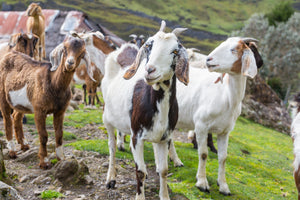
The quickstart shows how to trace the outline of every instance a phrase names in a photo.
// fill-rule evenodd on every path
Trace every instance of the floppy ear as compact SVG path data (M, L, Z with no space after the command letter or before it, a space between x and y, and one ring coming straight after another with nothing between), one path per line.
M91 66L91 62L89 53L88 53L86 50L85 55L82 59L85 61L86 65L87 72L88 74L92 81L93 80L95 83L96 81L93 77L93 71Z
M22 35L18 33L16 34L15 34L11 36L8 44L9 46L9 48L14 48L12 47L16 46L18 40L19 40L21 36Z
M59 44L56 48L52 50L49 57L50 57L50 61L52 65L51 69L49 70L51 71L55 71L59 66L63 59L63 44L61 44L63 43Z
M242 58L242 69L241 71L244 76L249 76L247 77L253 78L255 77L257 73L257 69L256 60L255 60L253 52L248 48L246 48L243 53Z
M123 77L123 78L127 80L133 77L137 70L139 66L141 61L145 58L146 54L146 49L144 44L140 49L135 59L135 60L128 70L126 71Z
M177 55L175 58L175 74L178 80L185 84L186 85L188 85L189 79L189 68L188 57L187 52L185 48L181 46Z

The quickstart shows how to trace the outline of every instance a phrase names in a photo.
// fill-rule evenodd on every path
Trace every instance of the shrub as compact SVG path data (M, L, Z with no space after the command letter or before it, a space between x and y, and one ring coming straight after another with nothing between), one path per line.
M295 12L290 1L280 1L280 3L275 6L271 11L270 13L266 14L266 16L268 19L270 25L277 26L277 23L280 22L284 22L288 21L288 20L294 13Z

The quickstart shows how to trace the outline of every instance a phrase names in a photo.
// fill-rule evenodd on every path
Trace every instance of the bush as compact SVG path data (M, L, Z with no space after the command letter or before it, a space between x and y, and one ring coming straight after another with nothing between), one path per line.
M268 19L270 25L277 26L277 23L280 22L284 22L288 21L288 20L294 13L295 12L290 1L282 1L272 9L270 13L266 14L266 16Z
M269 78L267 83L268 83L269 86L276 92L279 97L279 98L283 99L285 96L285 88L284 90L283 85L281 79L278 77L272 77L274 78Z

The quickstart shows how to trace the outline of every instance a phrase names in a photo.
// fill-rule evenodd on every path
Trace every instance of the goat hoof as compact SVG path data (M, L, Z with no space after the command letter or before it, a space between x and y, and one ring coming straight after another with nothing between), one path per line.
M226 192L221 192L220 190L220 194L224 195L225 196L231 196L231 193L229 192L230 193Z
M109 189L114 189L115 187L116 182L117 181L113 180L109 182L108 182L106 186L108 190Z
M118 150L124 152L125 152L125 148L123 147L118 147Z
M200 187L197 186L197 187L201 192L210 193L209 189Z
M21 150L25 152L26 151L30 149L29 145L22 145L21 148Z
M18 158L17 157L16 152L14 151L10 151L9 154L9 158L14 159Z
M41 169L46 170L51 168L51 164L48 162L43 162L45 163L40 163L39 166Z

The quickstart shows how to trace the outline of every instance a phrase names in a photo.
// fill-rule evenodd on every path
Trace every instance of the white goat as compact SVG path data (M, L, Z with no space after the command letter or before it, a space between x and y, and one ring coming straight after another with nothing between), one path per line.
M177 36L186 29L178 28L171 33L164 33L165 23L163 20L160 29L154 36L149 38L139 51L137 56L133 64L130 68L121 68L117 61L118 54L122 51L122 47L118 50L110 54L106 60L105 67L105 75L102 82L102 90L105 103L105 107L103 115L103 120L108 132L109 140L108 142L110 155L109 168L107 176L107 188L114 188L116 181L115 160L116 144L114 131L114 127L126 134L131 134L131 140L130 144L136 166L137 190L136 199L145 199L144 190L144 182L147 175L146 166L144 162L144 141L153 142L156 164L160 177L160 199L169 199L167 184L168 162L167 163L168 151L168 143L171 138L171 132L175 127L178 116L178 106L176 98L176 77L186 85L188 82L188 66L186 50L178 41Z
M254 43L255 39L233 37L235 38L229 38L208 55L207 60L207 69L194 68L190 67L190 84L186 87L179 83L177 85L177 96L179 108L179 115L178 122L176 127L195 131L197 140L198 147L199 161L196 186L202 191L209 191L209 185L207 180L205 167L208 153L207 146L207 141L208 133L213 133L217 134L219 169L218 177L219 191L226 195L230 195L230 191L226 182L225 175L225 162L227 155L227 150L229 133L234 127L237 118L241 112L241 104L245 91L247 77L253 78L257 73L257 67L262 66L262 61ZM220 78L220 73L225 74L224 79L224 83L220 82L216 83L214 82ZM175 156L172 160L178 160L176 152L169 154Z
M298 200L300 200L300 92L295 98L295 103L297 104L297 108L295 108L295 114L291 127L291 136L293 140L294 148L294 164L293 162L294 168L294 176L295 184L297 188L298 192Z

